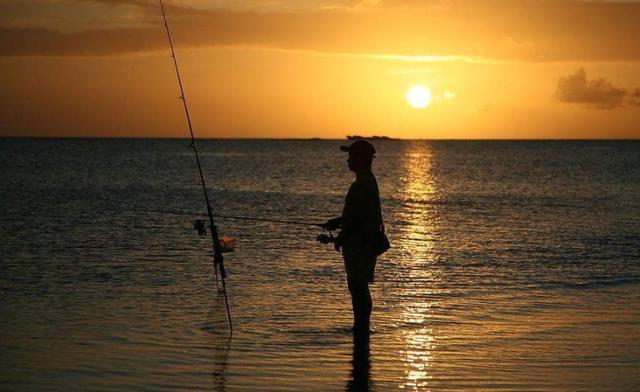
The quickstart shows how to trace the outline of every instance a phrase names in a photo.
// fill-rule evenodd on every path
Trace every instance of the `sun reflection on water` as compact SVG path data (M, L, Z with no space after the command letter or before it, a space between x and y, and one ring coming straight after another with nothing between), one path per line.
M407 367L406 372L406 379L401 387L404 389L418 389L428 385L428 381L433 377L429 371L430 366L434 359L433 349L435 344L432 330L428 328L421 328L405 335L406 341L405 357L404 360Z
M426 388L433 377L431 372L436 355L436 339L432 329L428 324L433 315L433 309L438 306L437 282L442 278L434 267L434 242L436 235L436 221L433 201L436 197L436 188L431 171L432 161L432 152L430 144L417 143L410 146L405 155L402 195L406 202L399 217L403 221L402 246L406 251L402 295L403 308L400 317L403 328L402 336L403 342L402 356L405 376L400 388L414 390Z

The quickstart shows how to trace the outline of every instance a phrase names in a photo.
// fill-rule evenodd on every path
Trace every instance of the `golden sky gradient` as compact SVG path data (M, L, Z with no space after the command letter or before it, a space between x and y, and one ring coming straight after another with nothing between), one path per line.
M436 139L497 138L640 138L640 1L506 0L396 0L392 1L306 0L168 0L168 13L196 132L199 137L313 137L340 138L348 134L382 134L395 137ZM0 0L0 136L96 136L183 137L188 136L157 0ZM414 109L404 98L413 85L423 85L431 91L434 101L424 109Z

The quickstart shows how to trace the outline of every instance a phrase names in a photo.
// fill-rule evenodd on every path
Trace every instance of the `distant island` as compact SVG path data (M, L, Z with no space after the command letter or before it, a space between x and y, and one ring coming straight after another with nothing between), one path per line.
M375 136L377 135L371 136L351 135L347 135L347 139L350 140L379 140L377 141L384 140L396 140L398 139L388 137L386 136Z

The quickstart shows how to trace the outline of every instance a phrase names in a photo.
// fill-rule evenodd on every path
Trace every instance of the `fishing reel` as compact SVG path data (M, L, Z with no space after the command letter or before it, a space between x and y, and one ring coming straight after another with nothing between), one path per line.
M205 236L207 233L207 222L203 219L196 219L193 224L194 230L196 230L197 231L199 236Z
M225 235L221 235L218 239L220 245L220 249L221 253L227 253L235 251L236 239L233 237ZM194 230L197 231L199 236L204 236L207 234L208 222L204 219L196 219L193 223Z
M330 230L329 232L328 230L328 234L321 234L317 236L316 240L321 243L324 244L334 243L335 242L335 238Z

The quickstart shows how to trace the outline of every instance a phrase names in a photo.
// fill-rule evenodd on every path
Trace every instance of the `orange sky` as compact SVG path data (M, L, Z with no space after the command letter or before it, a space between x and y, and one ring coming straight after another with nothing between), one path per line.
M255 0L168 0L168 11L196 132L199 137L315 137L340 138L348 134L378 134L406 138L640 138L640 3L635 1L501 0L396 0L392 1L318 0L261 1ZM157 2L142 0L0 0L0 136L87 136L184 137L188 135ZM415 110L405 99L406 92L417 83L428 88L434 97L430 106Z

